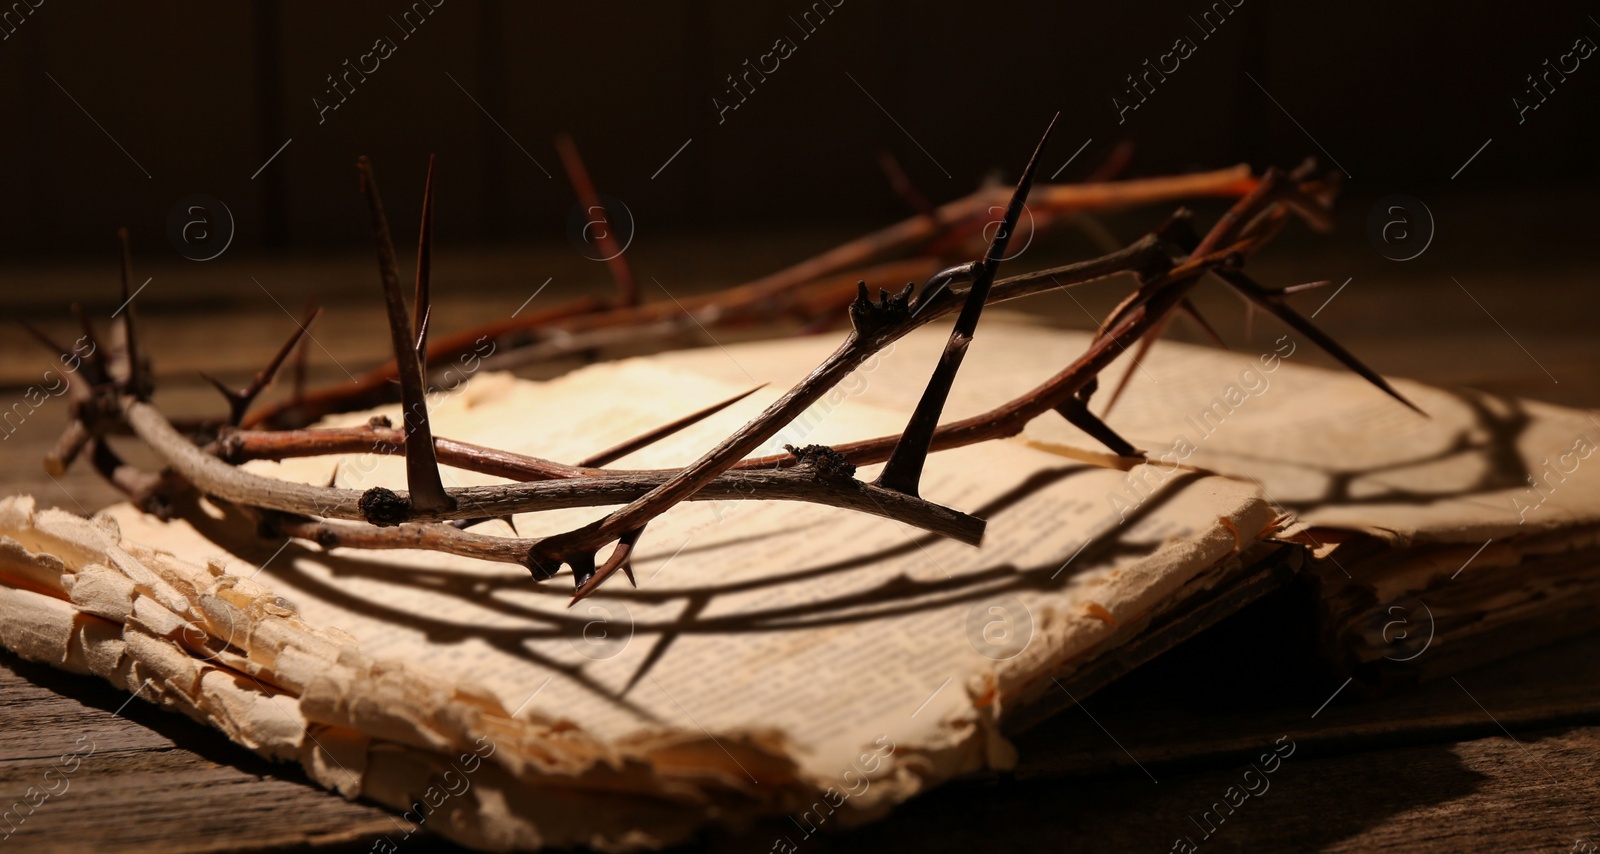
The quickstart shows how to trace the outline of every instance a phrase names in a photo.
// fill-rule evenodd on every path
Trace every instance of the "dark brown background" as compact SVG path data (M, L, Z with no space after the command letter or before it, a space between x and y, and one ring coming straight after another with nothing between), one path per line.
M1513 189L1593 190L1600 123L1591 120L1600 73L1583 65L1520 127L1510 101L1544 59L1554 60L1580 35L1600 39L1594 8L1577 3L1244 2L1208 40L1192 22L1206 3L976 3L846 0L808 40L790 20L810 7L801 0L757 4L712 0L677 3L567 4L446 1L407 39L396 25L407 2L86 3L44 0L0 45L0 251L9 256L106 254L116 226L129 226L141 254L175 259L164 234L166 214L180 198L200 192L223 200L239 221L233 252L364 247L364 221L352 166L360 153L376 158L397 221L412 222L427 154L440 155L438 235L442 245L562 242L573 199L551 142L559 131L574 134L602 190L630 205L643 240L695 229L875 221L904 212L879 172L877 152L888 149L935 202L965 193L993 168L1014 172L1052 111L1062 111L1061 131L1045 162L1052 173L1086 138L1093 141L1061 179L1079 178L1124 138L1136 142L1132 175L1233 164L1292 164L1322 145L1351 173L1354 199L1411 192L1444 217L1449 196ZM1199 48L1120 127L1111 102L1146 58L1153 62L1182 34ZM344 60L356 61L383 34L399 48L322 124L312 103ZM744 60L756 61L783 34L798 47L722 124L712 103ZM138 167L49 79L53 77L138 161ZM851 80L852 75L933 157L923 153ZM1248 71L1304 126L1304 133L1245 76ZM1495 142L1453 183L1449 177L1490 137ZM694 142L654 181L650 176L691 137ZM295 141L255 179L250 176L290 137ZM505 128L485 117L450 75Z

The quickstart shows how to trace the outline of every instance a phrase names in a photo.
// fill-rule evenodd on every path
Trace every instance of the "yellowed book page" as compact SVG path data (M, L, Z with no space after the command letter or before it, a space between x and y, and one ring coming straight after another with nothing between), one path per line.
M1091 599L1129 620L1235 547L1231 535L1211 536L1206 551L1181 538L1220 532L1218 517L1252 510L1250 533L1262 529L1266 517L1244 488L1221 481L1178 489L1163 509L1119 530L1108 558L1089 549L1065 570L1066 560L1121 520L1104 513L1104 494L1123 487L1124 473L1090 468L1021 447L997 444L933 457L924 477L923 495L989 520L982 549L942 540L888 520L817 505L760 501L690 502L651 525L634 562L638 592L619 584L569 610L570 582L533 583L522 568L430 553L337 551L332 554L291 542L259 575L313 623L337 626L358 638L368 654L412 661L480 683L507 704L566 715L603 739L619 740L669 728L723 732L770 726L796 744L801 765L817 775L840 771L888 727L894 737L954 717L971 729L986 715L972 703L994 673L1061 661L1111 633L1107 622L1084 612ZM433 409L438 434L555 459L574 459L736 391L723 383L666 371L642 361L600 366L542 385L491 375ZM241 539L234 554L184 525L163 525L119 507L124 535L190 556L215 557L245 568L266 562L281 544ZM753 415L779 392L770 388L711 420L617 463L630 468L682 465ZM337 464L340 487L403 486L403 461L394 457L250 464L258 474L324 483ZM900 428L895 414L857 406L813 414L804 441L829 443ZM990 607L1008 608L1051 642L1013 641L1026 654L996 662L982 629L994 620ZM526 514L515 520L523 536L557 533L601 514L596 508ZM450 471L450 486L494 482L487 476ZM974 641L967 624L974 613L984 618ZM986 635L1004 640L1008 628L997 624ZM757 454L781 449L781 436Z
M1166 470L1168 461L1255 481L1272 503L1291 511L1313 526L1374 533L1394 544L1471 542L1531 535L1563 528L1600 524L1600 421L1590 412L1395 379L1394 385L1429 415L1419 416L1351 372L1305 365L1316 344L1289 332L1258 333L1258 343L1229 350L1162 341L1139 367L1107 422ZM969 350L946 409L946 420L983 412L1038 385L1083 353L1092 342L1088 333L1052 329L999 315L987 319ZM746 371L787 381L804 373L831 349L832 342L815 337L742 345L732 351L742 368L714 348L665 354L661 362L723 378ZM905 413L914 405L949 331L941 326L929 326L898 342L863 381L858 400ZM1037 447L1089 459L1105 459L1104 447L1051 413L1029 423L1020 440ZM1099 413L1131 361L1125 357L1102 376L1101 390L1090 408ZM1127 494L1105 500L1114 504L1137 498Z
M450 753L492 735L508 793L559 789L578 799L607 789L681 807L671 820L641 811L638 825L608 825L594 838L626 847L676 838L685 822L787 812L840 821L875 815L923 788L963 772L1009 764L1012 756L996 725L1007 706L1055 688L1049 677L1068 673L1213 578L1277 516L1250 485L1208 476L1174 479L1129 513L1111 513L1106 498L1141 474L1096 468L1012 443L990 443L930 458L923 496L989 520L981 549L943 540L883 519L811 504L756 501L690 502L651 523L634 561L638 590L616 577L600 594L570 609L568 576L536 585L522 568L422 552L325 551L304 542L261 540L247 522L215 509L195 522L162 523L123 505L110 511L121 530L105 536L115 547L187 580L159 601L163 613L229 649L196 664L201 672L253 671L311 729L363 738L336 769L303 743L279 753L322 768L316 779L393 804L416 796L405 780L370 774L378 745ZM545 384L489 374L433 401L435 434L570 461L774 376L745 370L741 349L721 353L740 375L728 383L643 360L593 367ZM869 366L772 443L835 442L902 429L903 414L862 404L854 390L874 380ZM404 486L401 459L358 455L249 465L260 474L354 488ZM616 465L639 468L683 465L779 394L776 386ZM174 687L175 702L248 744L283 724L256 700L202 703ZM567 815L514 819L484 807L456 835L476 842L487 829L516 840L563 840L578 832ZM247 601L285 613L263 623L194 618L214 588L256 590ZM524 537L561 531L605 512L588 508L519 516L515 523ZM166 627L140 656L196 658L172 619L152 620ZM58 666L112 649L78 637L56 655ZM57 571L68 597L78 574L107 561L90 557ZM90 573L118 591L137 567ZM34 538L32 573L62 545ZM26 539L27 513L13 506L7 537ZM489 477L447 469L447 486L491 482ZM203 680L170 660L171 680L189 688ZM39 651L38 633L18 632L14 643ZM313 636L318 656L286 653ZM30 609L14 602L5 620ZM131 616L96 617L131 626ZM363 423L370 412L336 422Z

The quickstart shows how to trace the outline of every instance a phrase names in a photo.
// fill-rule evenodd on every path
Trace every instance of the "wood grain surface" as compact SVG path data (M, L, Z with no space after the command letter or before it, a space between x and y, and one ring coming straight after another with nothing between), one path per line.
M1312 666L1292 589L1267 596L1020 738L1022 764L1011 776L956 784L920 797L877 824L842 833L830 828L806 840L792 821L707 838L710 848L767 852L784 835L806 851L929 850L1181 850L1185 839L1202 851L1400 850L1587 851L1600 834L1600 636L1583 637L1381 700L1364 701ZM384 811L315 789L297 770L268 764L208 729L134 700L93 678L69 676L0 653L0 804L12 804L67 754L93 746L65 790L37 807L0 845L0 851L47 850L363 850L393 822ZM1379 370L1441 384L1457 384L1586 407L1600 403L1600 340L1593 335L1589 272L1579 268L1544 268L1535 276L1505 266L1468 273L1414 269L1380 280L1356 279L1317 319ZM312 366L315 379L331 382L381 361L384 345L375 280L363 257L311 261L255 261L205 270L237 281L224 293L192 268L154 269L164 286L142 310L158 372L158 403L175 413L220 413L221 403L195 379L200 368L242 381L291 329L289 317L313 291L330 307ZM604 285L598 272L551 251L448 254L435 282L473 281L471 293L436 286L435 328L446 331L511 313L554 270L559 280L537 299L551 303ZM44 502L88 513L119 499L81 465L54 481L38 465L64 417L46 407L0 444L0 493L32 492ZM831 235L758 239L749 254L697 268L709 244L668 243L640 266L695 271L669 279L676 295L728 284L827 246ZM65 334L71 329L60 307L73 297L112 309L110 264L32 270L30 296L13 310ZM1236 788L1262 778L1260 754L1282 736L1296 747L1269 776L1270 788L1242 801L1207 837L1197 821ZM1055 323L1084 329L1122 293L1111 287L1078 293L1083 309L1058 296L1026 306ZM0 340L0 392L18 398L47 360L17 335ZM1267 266L1262 279L1282 284L1350 269L1333 250ZM1243 325L1231 297L1207 292L1200 303L1228 340L1243 340ZM417 850L448 846L422 837ZM721 342L759 333L717 334Z

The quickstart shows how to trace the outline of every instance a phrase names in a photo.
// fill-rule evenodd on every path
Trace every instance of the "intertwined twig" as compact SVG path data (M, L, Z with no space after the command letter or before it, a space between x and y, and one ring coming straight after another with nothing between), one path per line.
M539 579L571 566L577 601L627 564L648 523L682 501L730 498L807 501L874 514L975 545L983 535L984 521L919 497L918 485L928 453L1018 434L1030 420L1054 411L1123 457L1140 452L1088 409L1100 373L1131 345L1146 350L1176 311L1200 317L1188 294L1208 273L1301 332L1390 395L1408 401L1269 290L1245 276L1241 265L1279 230L1290 213L1324 229L1335 186L1307 165L1291 174L1270 170L1257 180L1236 171L1153 181L1032 189L1041 140L980 259L933 272L922 287L871 298L863 281L844 292L838 276L917 246L955 247L983 232L991 192L954 202L759 281L684 305L640 304L627 265L612 265L621 295L613 302L587 300L546 311L530 322L491 325L429 344L433 163L424 196L413 304L408 315L387 220L368 161L358 164L368 205L395 360L348 392L296 392L289 402L250 416L250 407L302 339L315 311L247 387L236 392L217 382L230 404L225 422L177 427L149 402L149 371L140 361L131 305L119 321L124 343L110 364L93 363L73 392L72 421L47 464L62 469L87 446L98 470L152 510L171 510L177 494L189 489L253 515L266 532L312 540L325 547L427 549L524 565ZM739 322L784 312L816 324L847 310L851 330L833 354L751 420L682 469L644 471L607 469L612 462L735 402L707 407L577 464L564 464L434 436L429 425L427 363L452 358L470 341L536 332L528 350L603 332L655 329L686 312L693 322ZM1088 351L1043 384L987 413L940 424L945 401L986 305L1130 273L1138 286L1108 317ZM752 454L859 366L907 333L955 313L951 336L903 433L753 459ZM1039 222L1074 211L1195 194L1230 194L1238 200L1202 237L1192 232L1191 215L1182 209L1152 234L1098 258L1004 278L997 274L1025 204ZM406 456L407 491L376 487L363 491L299 484L255 475L238 467L244 461L374 451ZM574 530L548 537L491 536L467 529L484 520L559 508L621 504L620 508ZM403 407L401 428L381 419L356 428L302 428L307 419L386 401L394 388ZM166 465L160 474L139 473L116 457L102 437L131 431ZM440 464L496 475L508 483L446 489ZM598 198L569 140L562 151L581 197ZM854 476L858 465L887 464L870 484ZM132 278L124 236L123 291ZM271 423L288 429L249 429Z

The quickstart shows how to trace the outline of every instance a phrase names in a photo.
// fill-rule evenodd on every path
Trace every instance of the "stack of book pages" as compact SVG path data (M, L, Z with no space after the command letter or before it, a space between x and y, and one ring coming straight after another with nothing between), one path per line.
M20 495L0 501L0 643L25 657L103 680L216 728L260 755L301 765L317 784L397 810L393 845L424 827L485 850L580 845L636 850L687 840L706 827L788 816L773 850L790 850L811 833L872 819L938 782L1016 761L1008 737L1281 583L1313 578L1329 655L1367 683L1434 676L1577 630L1594 607L1600 474L1586 469L1600 426L1580 411L1397 382L1431 417L1419 417L1358 379L1303 365L1312 345L1287 336L1248 352L1161 345L1139 369L1110 423L1150 454L1145 464L1111 457L1061 419L1041 418L1016 437L930 456L922 495L989 520L981 547L947 541L872 515L809 504L749 500L689 501L650 524L633 561L637 590L616 579L572 608L566 576L538 585L522 568L427 552L324 550L309 542L263 539L239 513L201 501L181 521L163 522L122 504L87 520ZM544 383L487 373L432 402L434 434L558 460L575 460L763 381L773 383L730 409L616 463L616 469L682 466L751 417L833 348L831 336L716 347L593 366ZM926 328L864 366L756 453L900 432L946 336ZM1088 337L996 317L987 318L952 394L947 419L980 412L1032 387L1082 353ZM355 489L404 486L403 459L367 454L246 464L261 475ZM588 507L518 516L522 537L565 531L604 512ZM488 476L446 468L446 486L496 482ZM357 425L390 408L330 418L328 425Z

